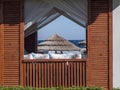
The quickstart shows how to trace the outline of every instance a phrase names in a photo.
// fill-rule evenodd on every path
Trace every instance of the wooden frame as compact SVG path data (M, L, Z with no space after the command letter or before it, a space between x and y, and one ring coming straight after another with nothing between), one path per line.
M4 36L4 32L3 29L4 31L3 20L3 1L1 0L0 3L0 43L1 41L0 46L0 85L3 85L3 71L4 69L3 70L4 60L4 38L3 40Z
M87 40L88 52L88 56L86 66L86 71L87 69L86 76L86 82L85 82L87 86L96 85L102 86L106 88L106 90L112 90L112 82L113 84L112 77L113 70L112 67L112 43L112 0L88 0L88 9L89 7L88 15L89 13L88 19L87 36L88 36ZM16 7L14 12L11 13L13 14L19 9L18 13L19 11L20 16L17 17L20 18L19 24L17 21L17 23L19 27L14 27L15 30L19 30L16 32L20 34L16 34L10 33L9 35L5 33L4 34L5 30L10 30L12 31L11 25L6 26L8 27L3 27L5 26L4 19L12 20L14 17L13 16L8 18L4 16L6 15L3 14L12 14L10 13L12 12L7 13L5 13L3 11L5 7L4 5L3 7L3 0L2 0L0 2L0 45L0 85L9 85L16 84L25 85L24 82L24 74L22 73L25 73L23 69L24 65L25 64L22 64L27 62L23 60L24 48L24 22L23 18L24 14L23 12L24 6L24 0L4 0L5 1L18 1L18 5L21 5ZM5 53L6 48L6 43L5 41L7 36L8 39L10 34L10 38L12 37L11 35L15 35L15 38L16 36L18 40L14 43L17 43L18 46L15 47L20 50L17 52L18 56L17 55L15 56L17 59L14 58L11 54L10 59L5 57L5 54L9 54L9 52L14 53L14 50L13 52L9 51L10 52L6 51L8 53ZM19 68L18 72L13 71L14 73L10 72L11 73L8 72L9 70L7 67L6 69L6 64L3 63L8 61L7 65L9 65L9 59L11 63L12 61L12 60L19 65L18 66L17 68L17 64L15 68L12 67L13 64L12 63L10 67L13 69L10 69L11 70L16 70ZM4 70L8 70L6 71L13 77L15 73L17 78L11 80L19 80L13 83L7 81L7 82L4 80L8 80L10 79L10 75L4 75L7 74ZM9 47L11 51L12 46L10 47L8 46L13 44L11 43L7 43L8 49ZM16 23L16 21L14 22L14 20L13 19L14 24ZM68 84L70 84L70 81L68 81ZM102 47L102 45L103 44L105 47ZM96 7L98 9L100 10L96 10ZM103 50L101 50L101 48L105 49ZM19 57L19 61L14 61L17 60L18 60ZM75 80L74 82L76 82L76 77ZM15 17L16 20L18 19ZM54 65L57 66L58 64ZM7 4L8 6L10 5L8 4ZM14 7L13 5L12 9ZM67 76L70 77L70 75ZM37 60L36 63L38 62Z
M20 17L20 63L19 61L20 68L19 66L20 70L19 68L20 72L19 80L20 79L19 81L20 85L23 85L23 80L24 82L23 77L23 66L22 61L24 58L23 54L24 56L24 13L23 15L24 9L24 0L20 0L20 13L21 11L20 15L21 19Z
M113 23L112 16L112 6L113 0L109 0L109 90L112 90L113 86L113 32L112 27L113 29L113 25L112 21Z
M24 38L24 46L25 50L29 53L33 52L37 53L37 31L27 37Z
M88 10L89 15L88 20L89 18L88 25L88 38L88 64L89 64L87 68L88 71L87 72L89 76L87 76L88 84L87 82L88 87L90 85L96 85L105 87L108 90L112 90L112 0L105 0L107 1L101 0L88 0L89 2L89 12ZM106 51L103 54L99 52L100 49L99 50L93 47L92 48L92 43L94 42L97 48L101 48L102 47L98 44L102 44L98 42L97 41L100 40L98 41L102 40L102 41L107 44L104 44L106 48L105 47ZM103 33L102 31L104 31L104 34L103 36L104 38L103 40L102 37L100 36L99 35ZM105 64L104 63L102 67L101 65L102 65L102 61L106 63ZM102 18L105 23L103 25ZM96 72L96 76L92 76L95 74ZM104 39L107 40L105 42ZM99 67L103 68L104 69L100 69L101 68ZM99 69L100 71L100 73L99 74ZM105 37L104 37L104 35L106 35ZM94 38L95 36L95 40ZM105 69L105 73L104 71ZM100 79L100 83L99 81ZM97 15L98 14L100 15ZM96 43L95 41L96 40ZM93 70L94 69L96 70Z
M0 37L1 35L0 42L3 42L1 43L0 43L0 47L2 47L2 49L0 51L0 58L1 56L0 60L1 68L0 76L2 80L0 80L0 84L3 85L7 86L18 85L20 84L20 60L24 59L23 58L23 53L22 48L23 48L22 44L24 39L21 38L25 38L22 35L24 31L22 30L24 30L22 23L23 23L22 16L21 12L24 12L19 10L21 9L20 5L24 5L19 3L21 2L17 0L1 0L0 3L1 4L0 9L0 14L4 14L2 15L0 15L0 18L2 18L2 22L0 24ZM14 55L15 54L17 55Z

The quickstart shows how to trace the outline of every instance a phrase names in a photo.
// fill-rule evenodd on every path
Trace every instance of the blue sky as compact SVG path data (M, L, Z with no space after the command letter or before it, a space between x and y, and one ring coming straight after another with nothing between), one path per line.
M82 27L69 19L63 16L61 16L59 17L44 27L39 30L38 33L38 40L44 40L48 38L54 34L57 34L68 40L85 40L86 38L86 32L85 28Z

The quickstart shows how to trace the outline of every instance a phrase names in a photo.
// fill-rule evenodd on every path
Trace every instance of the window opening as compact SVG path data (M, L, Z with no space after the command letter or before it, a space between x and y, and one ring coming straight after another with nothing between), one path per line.
M85 58L86 56L86 28L83 27L77 24L66 17L62 15L56 19L52 22L47 25L39 30L38 33L38 44L37 49L38 53L49 53L49 54L53 53L56 54L54 53L61 54L67 54L71 53L74 54L78 55L76 54L81 54L81 57L79 58ZM70 45L75 45L73 46L69 47L69 42L71 43ZM59 38L59 40L56 39ZM68 42L65 41L67 40ZM66 40L63 40L64 39Z
M70 54L67 53L77 54L75 53L80 54L80 58L86 58L87 56L87 48L86 43L87 37L86 39L87 30L86 32L87 22L87 0L81 1L83 3L78 2L75 0L69 2L65 1L64 2L58 1L60 2L55 1L54 4L50 1L33 1L25 0L25 46L24 54L25 60L26 58L35 59L51 59L52 53L53 55L55 54L64 55L64 54L68 56ZM54 37L61 39L63 39L56 42L55 41L54 39L50 40L48 40ZM57 57L57 59L67 59L63 56L59 56L61 57ZM72 45L74 49L72 51L72 48L66 49L70 46L66 46L68 45ZM50 48L56 47L56 49L54 50ZM48 5L48 7L44 8L46 5ZM30 38L26 39L28 36ZM28 49L32 49L30 50L28 52ZM26 47L29 47L27 50ZM68 42L67 44L64 42ZM34 39L32 38L31 37L34 37ZM57 46L58 44L59 46L59 47ZM39 48L42 47L42 49ZM37 50L36 51L36 52L33 51ZM70 58L67 57L67 58L68 59Z

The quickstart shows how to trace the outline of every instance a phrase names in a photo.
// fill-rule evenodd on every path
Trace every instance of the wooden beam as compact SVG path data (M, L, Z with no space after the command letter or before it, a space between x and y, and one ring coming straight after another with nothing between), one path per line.
M20 26L21 28L20 18L21 14L20 16L20 1L22 0L16 1L12 1L13 0L9 1L4 1L3 3L3 7L4 13L3 11L4 27L4 64L3 68L4 68L3 76L2 78L4 79L3 84L4 86L8 86L19 85L20 83L20 57L21 59L20 52L21 52L20 49L20 36L21 30Z
M35 23L33 24L28 28L24 31L24 37L25 35L24 39L25 38L34 33L37 31L37 25L39 24ZM31 32L33 33L30 33Z
M68 18L79 25L85 28L87 27L83 24L77 21L67 14L63 11L55 7L54 10L55 8L56 12L58 12L62 15Z
M20 82L19 82L22 87L23 85L23 80L24 82L23 77L23 66L22 61L24 58L24 0L20 0Z
M3 74L4 60L4 31L3 18L3 5L2 0L1 0L0 5L0 85L3 85Z
M37 52L37 32L35 32L33 33L27 37L25 39L25 45L24 43L26 51L30 53L33 52Z
M113 30L112 29L113 25L112 21L113 23L112 18L112 6L113 0L109 0L109 18L108 16L109 20L108 18L109 22L109 38L108 36L109 40L109 44L108 42L109 46L109 60L108 58L109 62L108 60L109 64L109 69L108 67L109 73L109 90L112 90L113 86L113 48L112 50L113 44Z

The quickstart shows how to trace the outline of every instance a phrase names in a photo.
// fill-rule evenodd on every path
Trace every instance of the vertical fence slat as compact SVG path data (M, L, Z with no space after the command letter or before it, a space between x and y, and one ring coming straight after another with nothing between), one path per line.
M27 67L26 71L27 69L26 73L27 77L26 76L27 81L26 79L27 82L27 85L25 86L30 86L30 63L26 63Z
M41 68L41 63L39 63L39 87L41 87L41 71L42 73Z
M56 72L55 77L56 75L55 81L56 85L54 86L58 86L58 63L56 63L55 70Z
M48 67L48 63L46 63L46 87L48 87L48 71L49 71Z
M55 73L56 73L55 70L55 64L57 63L53 63L53 85L55 88L55 76L56 78Z
M27 81L26 77L27 78L26 74L27 70L26 66L27 67L26 63L23 64L24 73L23 71L24 76L23 74L24 83L23 83L25 87L27 84L26 79Z
M38 78L39 74L39 64L36 63L36 73L35 71L36 75L36 82L35 80L36 84L35 84L37 88L39 84L39 82L38 84L39 80L39 76Z
M70 78L71 82L71 85L69 86L73 86L73 63L71 63L71 68L70 66L71 70L71 80Z
M80 76L80 86L82 86L82 63L79 63L80 73L79 72Z
M70 77L70 63L68 63L68 79L66 80L68 80L67 84L68 82L68 87L70 87L70 80L71 82Z
M48 81L48 86L47 87L51 86L50 85L50 77L49 79L50 73L50 68L49 70L50 66L49 68L50 63L47 64L48 68L48 77L47 75Z
M47 70L46 67L46 63L44 63L44 87L48 86L47 85L46 81L47 79L47 75L46 74Z
M83 73L82 71L83 77L83 86L86 86L86 64L87 63L83 62L83 67L82 65L83 69Z
M49 80L51 81L49 81L50 85L51 88L52 86L52 64L51 62L49 67L50 75Z
M33 77L32 79L33 71L32 63L30 63L30 86L32 86L33 82Z
M67 79L68 75L67 72L68 74L67 67L68 62L66 62L64 63L65 67L65 75L64 73L65 77L64 75L65 80L64 78L65 86L66 88L67 86Z
M62 70L61 68L62 76L62 80L61 78L62 84L60 85L65 86L64 83L64 63L62 63Z
M36 63L33 63L33 73L32 71L33 75L33 82L32 83L33 87L35 87L35 83L36 79L35 76L36 72L35 74L36 70Z
M77 69L77 84L75 85L79 86L79 64L78 62L76 67Z
M41 78L42 80L41 79L42 86L40 87L44 87L44 69L43 64L45 63L41 63L42 65L42 70L41 68L42 72L42 76Z
M85 70L84 75L85 73L85 80L84 78L85 85L86 87L86 72L87 74L86 70L87 72L86 67L86 61L85 63L85 67L84 65Z
M61 75L62 77L61 72L61 63L59 63L59 68L58 66L59 74L58 72L59 78L58 76L59 80L58 78L59 84L59 86L63 85L61 83Z
M49 87L51 87L51 63L49 63L49 77L48 75L49 81L48 80L49 83Z
M74 86L76 86L76 63L74 62L73 66L74 64Z
M84 64L83 62L81 67L82 69L82 74L81 72L82 76L82 86L84 86L84 81L83 83L84 74L83 76L84 69L83 71L84 67L83 69Z

